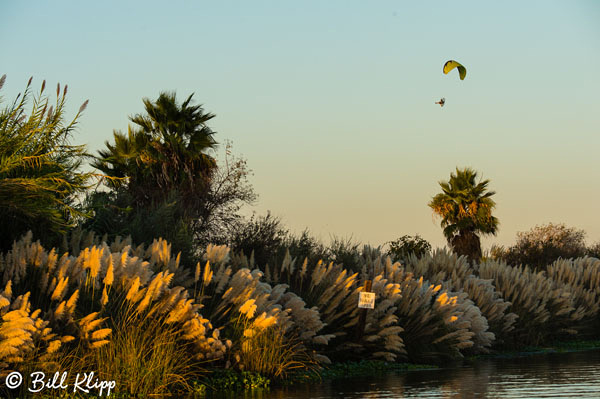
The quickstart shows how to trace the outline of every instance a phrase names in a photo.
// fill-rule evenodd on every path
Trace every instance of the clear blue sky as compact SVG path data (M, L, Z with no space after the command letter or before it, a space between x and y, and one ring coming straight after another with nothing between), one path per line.
M51 88L58 82L69 85L68 103L73 115L85 98L90 100L75 139L96 152L116 129L127 130L128 116L142 111L142 97L156 98L162 90L176 91L180 100L190 94L209 111L218 115L211 123L219 141L233 140L234 152L244 156L253 170L252 183L260 197L256 206L248 210L263 214L269 209L295 232L307 228L327 243L332 234L378 245L406 234L419 234L436 246L444 245L442 232L427 203L456 167L471 166L492 182L501 227L498 236L483 240L484 246L514 243L516 232L528 230L535 225L558 221L587 231L589 243L600 240L600 4L596 1L275 1L52 1L1 0L0 5L0 75L8 74L3 94L5 101L13 99L33 75L37 89L44 78ZM453 58L468 67L467 79L460 81L456 72L444 76L441 65ZM434 104L441 96L448 100L443 108Z

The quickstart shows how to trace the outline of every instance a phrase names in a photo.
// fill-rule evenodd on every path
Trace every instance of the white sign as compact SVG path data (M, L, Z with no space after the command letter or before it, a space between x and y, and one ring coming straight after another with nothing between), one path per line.
M358 308L374 309L375 299L375 293L371 292L361 292L360 291L359 296Z

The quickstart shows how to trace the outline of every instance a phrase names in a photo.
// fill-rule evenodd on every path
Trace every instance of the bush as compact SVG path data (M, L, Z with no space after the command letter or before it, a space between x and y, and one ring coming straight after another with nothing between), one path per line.
M327 260L342 266L346 269L353 272L360 272L362 268L363 264L361 257L360 243L354 242L351 237L347 238L333 237L331 244L327 249Z
M511 265L528 265L536 269L542 269L559 258L567 259L581 257L585 255L587 251L585 244L585 232L579 229L567 227L563 224L556 224L550 223L546 225L536 226L528 232L521 232L517 233L517 240L516 244L506 250L501 256L504 261Z
M429 242L422 238L418 234L414 236L405 235L389 243L390 247L387 254L395 261L404 261L412 254L419 258L426 254L430 253L432 248Z
M597 242L589 247L588 246L587 255L593 257L600 259L600 241Z
M243 224L237 232L230 239L230 245L233 251L237 253L241 253L249 257L253 256L254 261L260 268L264 268L266 264L273 261L273 255L276 254L283 245L289 230L284 228L279 218L272 216L268 211L265 216L257 217L254 214L247 223Z

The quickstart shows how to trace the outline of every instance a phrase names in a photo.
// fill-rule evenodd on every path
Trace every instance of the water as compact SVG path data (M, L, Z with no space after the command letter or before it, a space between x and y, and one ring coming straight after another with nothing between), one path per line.
M214 398L281 399L300 399L363 398L367 399L384 398L518 398L600 398L600 350L595 351L537 355L519 358L477 360L473 362L435 370L424 370L360 379L340 380L327 383L285 388L273 388L267 391L260 390L242 393L214 396Z

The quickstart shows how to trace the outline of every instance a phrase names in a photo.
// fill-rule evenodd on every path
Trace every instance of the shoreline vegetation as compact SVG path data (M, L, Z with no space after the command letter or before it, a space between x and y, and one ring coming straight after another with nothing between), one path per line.
M201 385L206 386L199 391L231 391L249 390L257 388L265 388L329 382L328 381L378 376L389 373L400 373L412 371L431 370L442 368L438 365L403 363L393 363L382 361L367 361L333 363L318 370L293 373L288 379L281 381L272 381L258 375L251 375L233 372L223 375L222 370L215 370L218 375L214 378L209 376ZM468 364L480 359L511 359L556 353L567 353L594 350L600 350L600 341L567 341L555 343L551 346L541 347L526 347L518 351L507 350L489 354L472 356L462 359L455 360L456 364Z
M263 387L281 383L298 383L343 376L406 370L479 357L512 356L600 347L598 339L600 288L594 281L600 277L600 260L594 258L558 259L541 273L488 260L474 266L463 258L442 250L397 262L375 250L366 248L360 258L363 271L352 273L338 264L318 262L310 269L306 260L300 266L288 254L280 266L260 268L249 258L231 253L227 246L209 246L195 271L179 267L179 256L171 253L169 243L157 239L151 247L133 245L128 239L108 243L93 234L74 234L62 256L54 249L48 251L29 235L14 243L11 250L0 257L0 272L6 282L0 293L2 322L0 326L2 358L6 372L17 370L25 375L38 370L67 372L70 376L92 369L101 380L118 380L115 394L136 395L142 389L163 394ZM377 298L375 309L367 310L364 331L359 339L356 334L360 318L357 298L369 276Z
M0 111L0 381L0 396L21 397L33 383L40 395L62 396L67 386L76 389L82 374L91 393L123 397L201 393L208 388L261 387L280 381L292 382L389 370L402 370L512 351L549 347L556 342L579 340L579 344L600 339L600 243L587 247L583 231L552 223L518 235L516 245L481 251L480 236L497 234L499 224L489 180L481 180L472 168L456 168L428 204L439 222L449 247L435 250L422 237L405 235L378 248L336 238L327 246L305 231L299 235L290 233L275 216L243 218L239 210L258 198L247 180L250 173L245 160L232 156L230 143L225 144L225 159L217 160L215 133L207 124L215 115L192 103L192 94L179 104L174 93L161 92L157 100L143 99L145 113L133 115L126 134L116 130L96 156L86 153L85 146L70 144L87 100L70 123L64 116L67 86L56 88L56 103L51 105L44 80L38 93L32 95L31 78L24 92ZM358 308L359 299L367 291L376 296L372 309ZM94 172L80 170L90 159Z

